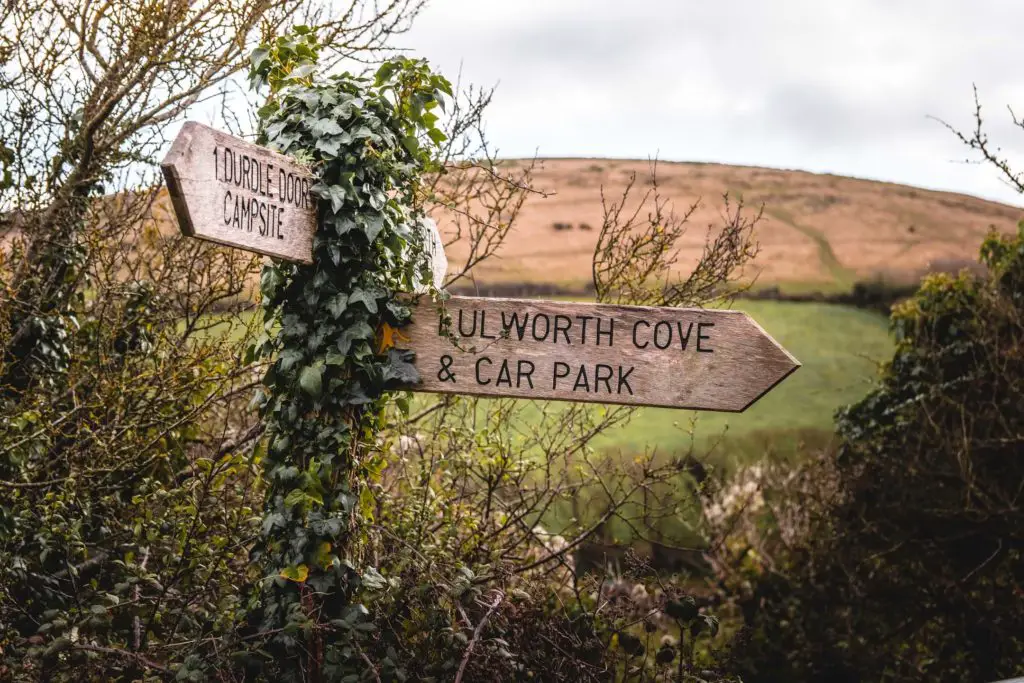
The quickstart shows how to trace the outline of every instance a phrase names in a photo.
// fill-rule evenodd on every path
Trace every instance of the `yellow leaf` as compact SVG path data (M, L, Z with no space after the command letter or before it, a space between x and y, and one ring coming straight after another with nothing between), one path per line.
M287 567L280 572L280 576L285 579L299 583L305 582L308 576L309 571L307 565L303 564L299 564L298 566L291 567Z
M373 512L375 508L376 502L372 492L368 487L363 487L359 496L359 510L362 517L367 521L372 523L374 518Z
M398 328L393 327L384 321L378 331L378 353L382 353L392 348L400 341L409 341L408 337L402 334Z
M325 569L329 568L333 562L333 557L330 552L332 548L331 542L325 542L320 543L316 556L316 560L318 565Z

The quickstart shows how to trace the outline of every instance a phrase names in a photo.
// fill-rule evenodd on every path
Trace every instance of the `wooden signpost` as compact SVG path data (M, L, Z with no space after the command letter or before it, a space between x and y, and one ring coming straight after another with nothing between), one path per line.
M450 323L443 325L432 303L423 303L414 323L402 331L401 347L414 350L421 383L410 389L427 392L653 406L734 412L743 411L801 365L744 312L723 310L637 307L602 304L465 297L452 297L444 304ZM293 160L198 124L186 123L162 165L182 233L305 264L312 261L312 236L316 228L316 204L308 193L314 179ZM439 286L447 264L435 225L425 224L434 257L432 267Z

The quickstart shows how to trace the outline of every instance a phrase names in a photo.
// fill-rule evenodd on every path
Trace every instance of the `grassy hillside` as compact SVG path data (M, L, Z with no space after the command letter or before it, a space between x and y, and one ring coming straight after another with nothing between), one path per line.
M759 286L777 285L788 291L843 291L859 280L881 277L894 281L909 281L927 270L955 268L975 261L979 244L989 228L1011 233L1024 215L1023 209L963 195L925 190L899 185L808 172L710 164L660 162L657 168L658 188L680 214L699 202L683 242L679 269L686 273L700 255L709 231L719 225L723 193L755 210L764 205L764 214L756 232L762 251L744 275ZM618 202L629 179L635 174L634 201L650 188L650 164L643 160L541 159L533 172L533 186L546 195L529 195L500 253L475 267L472 278L477 285L550 285L577 290L590 282L593 250L602 220L601 190L609 202ZM162 231L177 230L165 192L154 206L154 216ZM459 241L445 249L454 268L467 257L467 244ZM438 212L439 226L450 234L453 229L451 217ZM503 165L520 168L527 162L508 160Z
M680 269L687 270L700 253L709 227L717 226L724 192L754 208L764 204L765 214L757 233L762 252L746 275L761 284L778 284L799 289L845 289L856 280L881 276L895 280L912 278L924 270L974 262L981 239L990 227L1011 232L1024 212L1019 208L966 196L872 181L795 171L708 164L659 162L657 169L659 188L681 213L699 199L702 203L691 219L692 228L685 239ZM601 190L610 201L617 201L632 174L637 174L636 197L649 189L649 165L647 161L584 159L540 159L534 174L534 185L550 195L529 197L500 257L480 265L474 274L477 283L542 283L576 287L589 281L591 257L602 218ZM465 257L459 243L448 249L452 262ZM508 161L509 166L521 166L524 162Z

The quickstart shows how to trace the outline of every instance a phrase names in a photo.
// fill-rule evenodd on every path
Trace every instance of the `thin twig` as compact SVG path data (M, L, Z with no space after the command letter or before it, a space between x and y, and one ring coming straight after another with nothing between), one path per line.
M504 599L505 596L503 592L496 590L496 597L486 613L477 624L472 637L469 642L465 653L460 664L454 683L461 683L464 672L476 643L484 627L489 619Z
M140 654L129 652L124 650L93 645L79 644L74 644L75 649L100 653L123 657L127 659L134 660L148 668L156 670L165 673L171 673L170 669Z

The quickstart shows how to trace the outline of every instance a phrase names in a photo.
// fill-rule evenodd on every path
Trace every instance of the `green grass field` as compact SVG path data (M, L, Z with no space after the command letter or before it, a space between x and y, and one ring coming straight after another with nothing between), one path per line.
M770 451L782 458L793 458L802 446L814 447L828 444L833 432L833 417L836 409L862 398L870 389L880 363L890 357L893 350L886 319L881 315L849 307L825 304L770 301L744 301L735 306L751 315L761 326L800 361L803 366L742 414L686 411L660 408L640 408L629 423L610 429L595 439L594 448L628 457L653 448L664 454L678 453L691 448L705 461L727 466L755 461ZM528 421L541 410L525 406L519 418ZM565 404L558 403L541 404L549 411Z
M769 301L743 301L737 307L751 315L760 325L802 363L802 367L742 414L681 411L656 408L643 408L631 422L604 435L598 445L607 449L633 451L648 446L671 452L690 447L692 426L694 446L706 452L717 440L716 459L748 461L770 447L784 455L792 453L800 440L823 441L832 434L833 416L837 409L861 398L870 390L879 363L890 357L893 349L888 332L888 322L883 316L854 308L824 304Z

